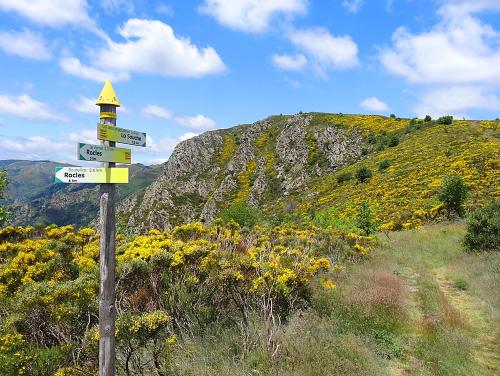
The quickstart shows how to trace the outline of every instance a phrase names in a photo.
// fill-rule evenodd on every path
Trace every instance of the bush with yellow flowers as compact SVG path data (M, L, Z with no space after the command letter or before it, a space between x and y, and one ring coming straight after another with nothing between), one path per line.
M200 223L191 223L166 231L152 230L146 235L129 238L119 237L117 242L116 305L118 316L116 327L118 367L123 370L141 369L153 373L168 370L171 351L175 348L177 336L198 336L213 327L237 325L240 329L243 349L250 352L257 340L251 329L252 316L264 324L263 334L270 356L276 355L279 348L278 332L291 314L309 304L312 283L328 290L336 287L328 272L336 263L362 256L369 251L369 239L356 234L349 235L309 225L290 225L272 228L255 226L253 230L241 229L237 223L217 221L211 227ZM5 230L0 246L0 303L4 309L0 319L0 360L9 358L12 369L19 368L26 374L70 374L84 368L97 371L98 317L98 288L99 237L93 229L49 226L36 231L17 228ZM42 371L47 360L51 365Z

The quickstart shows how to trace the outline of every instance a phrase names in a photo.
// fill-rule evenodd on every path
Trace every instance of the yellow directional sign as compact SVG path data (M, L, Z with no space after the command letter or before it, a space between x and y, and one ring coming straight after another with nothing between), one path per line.
M131 150L127 148L108 147L106 146L88 144L82 143L78 143L77 155L79 160L92 161L108 162L112 162L130 164L131 162Z
M93 183L95 184L100 183L128 183L128 168L96 168L74 167L55 167L55 183Z
M97 127L97 138L100 140L111 141L133 145L146 147L146 133L130 130L109 125L100 123Z

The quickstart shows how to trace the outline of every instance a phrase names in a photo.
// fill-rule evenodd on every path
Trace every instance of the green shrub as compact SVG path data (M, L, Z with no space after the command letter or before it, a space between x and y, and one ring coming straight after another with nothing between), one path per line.
M424 122L428 122L432 121L432 117L430 115L426 115L424 119Z
M485 250L500 251L500 200L497 200L485 206L474 211L468 219L466 225L467 232L464 238L464 245L467 251L472 252Z
M356 172L356 177L359 182L364 182L372 177L372 171L368 168L365 166L361 166Z
M390 114L390 118L391 118L395 119L396 117L396 115L394 114Z
M364 156L366 156L368 154L369 150L366 148L362 148L362 150L361 154Z
M253 228L260 219L261 215L260 211L256 208L245 203L235 203L230 206L219 213L219 217L226 223L230 222L232 220L238 223L242 227Z
M457 278L453 280L453 287L457 289L462 290L464 291L468 289L469 286L468 285L467 281L466 281L462 278Z
M373 223L372 216L372 210L366 200L364 200L359 207L355 222L356 227L363 231L365 235L369 235L373 232L375 227Z
M338 184L341 184L348 181L352 179L352 173L348 172L343 172L345 173L338 174L336 179Z
M439 198L444 204L449 213L456 213L460 217L462 217L464 213L463 205L467 197L468 193L468 188L461 177L456 175L450 175L445 177L439 194Z
M367 140L369 144L375 144L377 140L376 137L375 133L371 132L368 135Z
M437 121L438 124L447 125L451 125L453 121L453 116L445 116L438 118Z
M394 147L398 145L399 143L399 137L396 135L394 135L390 138L388 146L390 147Z
M381 161L378 167L378 169L380 172L384 171L388 168L390 167L391 163L388 159L384 159L386 160Z
M381 151L385 150L385 146L384 143L382 143L378 145L376 149L377 151Z

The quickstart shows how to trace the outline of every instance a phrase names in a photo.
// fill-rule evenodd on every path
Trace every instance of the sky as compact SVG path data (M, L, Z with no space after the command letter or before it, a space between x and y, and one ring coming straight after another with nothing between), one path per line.
M148 133L148 148L133 147L132 162L152 164L165 162L178 142L206 131L254 122L270 115L315 111L390 115L413 117L452 115L469 119L492 119L500 117L500 0L121 0L0 0L0 159L50 160L76 164L76 146L78 142L98 144L96 137L98 110L95 102L106 79L110 79L122 104L118 111L118 126Z

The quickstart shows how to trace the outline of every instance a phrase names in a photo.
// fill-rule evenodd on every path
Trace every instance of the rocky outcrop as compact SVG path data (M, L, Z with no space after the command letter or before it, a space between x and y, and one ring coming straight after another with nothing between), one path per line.
M361 134L341 126L311 124L311 115L303 114L292 116L276 116L248 125L208 132L180 143L175 149L169 160L164 165L160 176L148 187L143 195L135 195L122 203L117 212L128 219L127 227L131 233L142 233L152 228L163 229L188 221L199 220L209 221L215 217L220 209L238 201L244 201L252 205L266 209L280 203L293 192L301 189L312 179L331 172L352 160L360 157L364 142Z

